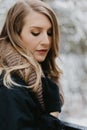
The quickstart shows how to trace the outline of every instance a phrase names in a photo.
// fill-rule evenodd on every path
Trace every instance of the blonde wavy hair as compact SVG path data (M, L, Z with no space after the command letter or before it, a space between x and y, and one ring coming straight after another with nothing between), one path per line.
M35 70L37 77L36 83L32 86L31 86L35 92L36 90L37 92L38 84L39 84L41 79L42 71L42 69L44 73L50 77L55 81L58 81L59 77L60 77L61 71L57 65L55 60L57 56L58 58L59 52L59 31L57 18L53 10L45 3L39 0L21 0L17 2L9 9L6 19L6 20L1 32L0 39L2 41L4 39L10 42L14 49L27 60L27 63L26 63L22 65L17 65L12 67L6 67L2 65L1 64L0 70L1 70L5 69L6 71L5 78L4 76L4 81L5 85L9 86L9 84L13 83L13 84L15 83L11 80L10 73L15 70L19 70L24 68L28 68L31 65L34 70ZM36 62L31 53L27 53L26 49L22 46L24 44L21 44L22 42L20 38L20 34L22 30L24 23L24 19L32 10L43 14L48 17L52 24L53 30L52 41L52 45L50 51L49 51L47 56L45 60L45 61L40 64Z

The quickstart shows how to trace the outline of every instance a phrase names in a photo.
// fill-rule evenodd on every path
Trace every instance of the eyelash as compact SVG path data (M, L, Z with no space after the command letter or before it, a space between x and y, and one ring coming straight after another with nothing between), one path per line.
M47 32L48 37L49 36L52 36L52 32Z
M32 32L33 37L34 36L37 36L41 33L36 33Z
M37 36L41 33L37 33L31 32L33 36ZM52 32L47 32L48 37L49 36L52 36Z

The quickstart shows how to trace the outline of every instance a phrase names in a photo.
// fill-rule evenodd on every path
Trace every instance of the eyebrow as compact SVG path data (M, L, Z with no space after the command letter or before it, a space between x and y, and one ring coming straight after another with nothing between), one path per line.
M34 26L29 27L31 28L34 29L32 28L42 29L44 27ZM47 28L50 29L52 29L52 27Z

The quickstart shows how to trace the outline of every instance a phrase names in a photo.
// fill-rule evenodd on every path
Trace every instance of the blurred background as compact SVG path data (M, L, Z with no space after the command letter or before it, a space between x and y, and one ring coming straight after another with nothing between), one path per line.
M65 102L63 108L62 107L62 112L59 118L65 121L80 125L87 126L87 0L41 0L47 2L54 10L58 17L59 24L60 30L60 56L61 60L58 59L56 60L58 64L63 71L63 75L61 77L61 82L63 89L65 98ZM0 0L0 31L2 27L4 23L4 22L7 12L11 5L12 5L18 0Z

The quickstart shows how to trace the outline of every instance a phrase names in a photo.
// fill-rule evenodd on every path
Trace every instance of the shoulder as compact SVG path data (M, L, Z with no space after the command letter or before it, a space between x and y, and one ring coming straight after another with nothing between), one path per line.
M20 86L10 84L10 87L5 86L5 84L3 82L4 75L5 71L2 71L1 75L0 76L0 104L4 102L5 102L5 106L9 107L8 106L7 104L11 105L13 107L14 105L14 109L17 105L18 106L17 109L20 109L20 107L23 107L27 105L32 107L32 109L35 105L35 101L34 103L33 97L32 94L33 96L33 92L29 90L29 89L24 86L24 82L20 81L22 80L16 77L14 78L16 82L17 79L19 84L19 82L21 82ZM9 104L10 103L12 104ZM27 103L29 104L26 104ZM24 104L26 105L23 105Z
M37 100L35 94L31 89L27 88L25 83L24 80L20 79L22 78L18 76L14 74L15 75L11 75L13 82L17 83L17 84L10 84L10 87L5 86L3 81L5 73L5 71L4 69L0 75L0 98L3 97L1 98L5 97L9 97L5 100L9 100L9 103L11 101L15 103L13 104L17 103L15 104L20 103L17 105L25 104L25 106L27 101L28 105L31 105L31 107L37 106L36 105ZM17 86L18 83L19 85L21 86Z

